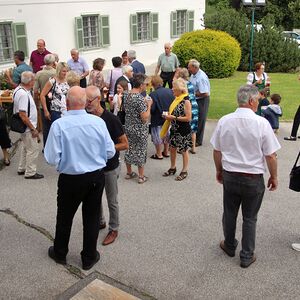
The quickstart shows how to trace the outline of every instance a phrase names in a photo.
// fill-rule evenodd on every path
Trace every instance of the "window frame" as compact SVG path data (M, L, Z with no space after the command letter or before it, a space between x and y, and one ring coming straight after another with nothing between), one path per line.
M15 50L14 41L13 23L12 21L2 21L4 22L0 22L0 26L3 25L9 25L10 27L10 31L11 37L10 35L11 43L11 47L0 47L0 52L3 54L1 55L0 53L0 64L4 64L8 63L13 62L14 58L13 54ZM5 58L4 57L4 50L6 49L10 49L12 50L11 57L8 59L3 59L2 61L1 57ZM2 40L0 35L0 45L2 45ZM5 35L4 36L7 40L7 35ZM1 34L1 30L0 32Z
M170 34L171 38L177 38L182 34L188 32L190 32L194 30L194 11L182 8L171 12L170 17ZM185 14L185 20L183 20L184 26L184 28L181 23L180 27L179 20L179 13L181 13L184 12ZM180 30L180 33L179 30L181 28L183 28L186 30Z

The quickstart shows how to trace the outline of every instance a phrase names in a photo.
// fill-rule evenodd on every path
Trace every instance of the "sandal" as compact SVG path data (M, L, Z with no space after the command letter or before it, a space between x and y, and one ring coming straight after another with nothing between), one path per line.
M176 172L176 166L173 170L171 167L168 171L164 172L162 176L167 177L171 175L174 175Z
M189 149L189 152L192 154L196 154L196 152L191 149Z
M182 172L179 174L180 175L175 178L176 181L181 181L185 179L188 175L188 172Z
M9 159L5 159L4 162L5 165L8 166L10 165L10 160Z
M134 172L129 173L131 174L128 173L126 174L125 179L132 179L137 177L137 174Z
M164 157L158 157L157 154L152 154L154 155L150 156L151 159L160 160L164 159L162 158Z
M168 154L162 153L163 157L166 157L167 158L171 156Z
M138 182L140 184L142 184L147 181L148 177L144 176L140 177L139 175Z

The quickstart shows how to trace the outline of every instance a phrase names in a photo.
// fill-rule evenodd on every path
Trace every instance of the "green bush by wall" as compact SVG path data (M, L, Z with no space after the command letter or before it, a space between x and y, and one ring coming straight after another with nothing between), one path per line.
M241 59L241 51L240 46L236 39L225 32L208 29L203 30L199 30L183 34L175 43L172 50L178 57L181 65L182 66L186 67L190 59L197 59L200 63L201 67L210 78L222 78L231 76L236 71Z

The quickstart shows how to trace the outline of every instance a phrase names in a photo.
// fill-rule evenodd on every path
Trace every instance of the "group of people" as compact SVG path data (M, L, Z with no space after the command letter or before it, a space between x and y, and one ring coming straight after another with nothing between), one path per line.
M109 230L102 244L108 245L114 242L118 235L119 221L118 190L117 181L120 173L119 152L125 150L126 180L137 178L139 185L146 182L145 170L150 119L151 138L156 150L151 159L160 160L170 156L170 168L161 175L167 177L177 174L176 158L179 153L183 160L182 169L174 180L181 181L188 177L189 153L196 154L196 147L202 145L205 125L210 99L210 84L207 76L196 59L190 59L187 68L180 68L176 55L171 52L171 45L167 43L163 54L159 57L155 75L147 79L144 65L138 61L134 50L125 51L121 57L112 57L113 68L105 79L102 73L105 62L102 58L94 59L92 72L75 48L71 50L71 59L66 63L57 61L55 55L44 51L43 64L35 75L30 66L25 67L24 58L16 52L15 59L17 66L11 80L16 84L13 96L15 113L19 114L27 129L21 136L22 144L18 173L28 179L40 179L44 177L36 171L36 159L39 152L38 110L40 102L43 132L44 155L47 162L55 166L59 173L57 200L57 220L54 244L48 251L49 257L61 264L65 265L73 217L82 202L83 233L82 266L84 270L90 269L100 258L97 247L98 232L106 227L101 198L105 188L109 210ZM255 114L260 104L262 111L270 108L262 108L262 93L267 76L262 65L248 78L248 85L241 87L237 94L238 110L220 119L211 139L217 181L223 185L224 193L223 203L224 207L223 220L224 240L219 245L228 256L234 256L238 241L235 239L236 221L239 208L242 205L243 223L242 249L240 253L241 267L246 268L256 260L254 253L257 215L262 201L265 189L263 177L266 161L270 176L267 185L272 192L278 187L276 153L281 148L268 121ZM33 70L38 70L34 57L41 59L39 49L40 39L36 55L31 56ZM270 97L274 107L280 96L275 94ZM132 165L137 166L138 174L133 171ZM149 84L153 87L146 95Z

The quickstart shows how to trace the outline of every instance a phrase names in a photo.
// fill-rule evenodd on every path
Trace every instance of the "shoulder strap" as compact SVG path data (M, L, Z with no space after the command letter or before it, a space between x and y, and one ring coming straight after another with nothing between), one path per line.
M28 94L28 104L27 113L29 119L30 113L30 99ZM13 100L18 91L23 90L27 93L27 92L24 88L20 87L17 91L15 91L13 95Z
M253 72L253 82L252 83L256 82L255 81L255 72Z
M298 162L300 155L300 150L298 154L298 155L293 168L295 168Z

